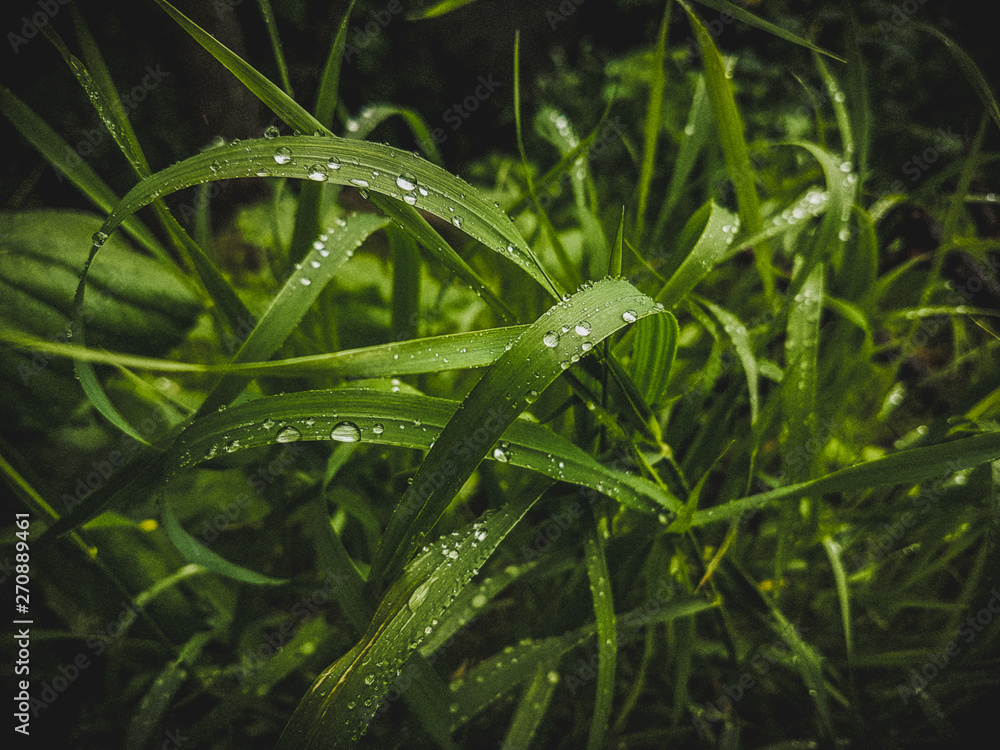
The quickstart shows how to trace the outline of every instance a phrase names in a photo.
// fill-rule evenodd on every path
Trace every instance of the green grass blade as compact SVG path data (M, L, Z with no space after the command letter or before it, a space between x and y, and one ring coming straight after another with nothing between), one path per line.
M355 251L367 237L385 226L387 219L370 214L354 214L330 231L327 239L312 248L299 269L294 271L279 291L259 321L233 357L233 363L266 360L285 342L341 266L349 260ZM236 375L224 378L206 398L199 410L200 415L216 410L221 406L227 405L240 394L251 378Z
M668 313L663 315L653 316L638 322L635 327L635 339L633 357L629 368L639 390L649 405L655 409L662 401L675 359L679 334L679 328L676 318Z
M537 398L560 373L614 332L644 316L658 312L663 309L625 281L605 280L584 288L565 301L555 305L526 330L486 373L473 389L424 461L390 522L375 564L376 573L391 578L422 543L455 494L489 451L503 452L502 446L493 446L520 412Z
M845 648L848 666L854 665L854 652L852 623L850 609L850 594L847 583L846 572L843 563L842 550L839 544L830 536L825 536L823 540L823 545L831 566L834 575L837 594L840 606L842 624L844 632Z
M645 219L650 188L656 163L657 147L663 124L663 116L662 111L666 81L665 67L667 30L669 25L672 3L668 1L665 5L651 64L650 88L645 120L643 154L638 186L638 203L634 236L634 243L643 243Z
M283 50L272 8L269 0L258 0L258 5L267 31L281 79L284 90L290 97L294 97Z
M0 110L24 138L35 147L37 151L63 173L78 190L97 207L109 214L120 199L85 160L80 158L65 140L23 102L5 87L0 86ZM166 251L152 232L133 216L121 225L142 247L179 273Z
M558 660L539 660L533 679L524 692L504 741L504 747L528 749L548 709L549 703L559 684L559 674L555 669Z
M250 585L273 586L284 585L287 580L270 577L229 562L200 543L182 527L174 515L169 503L165 503L163 511L164 528L169 538L187 562L196 564L219 575Z
M158 676L140 703L138 709L129 722L125 743L125 750L141 750L149 746L150 740L162 727L162 723L171 701L194 667L203 649L214 636L212 631L198 632L188 640L177 659L169 663Z
M760 18L726 0L694 0L697 2L774 35L793 43L841 62L847 62L843 58L839 57L784 29Z
M418 20L438 17L441 16L475 2L475 0L438 0L440 1L423 10L413 11L407 15L407 20Z
M711 201L704 206L692 217L684 231L685 236L701 231L691 250L683 259L656 296L656 300L668 310L674 309L683 299L712 269L724 256L736 235L739 225L739 219L730 212Z
M918 23L916 27L936 37L943 43L958 65L982 102L985 109L996 125L1000 129L1000 107L990 85L975 62L962 48L946 35L933 27Z
M288 124L300 132L306 133L329 132L319 121L299 106L283 91L229 49L175 8L165 0L154 0L169 15L193 38L238 78L267 106Z
M461 406L460 402L414 394L371 389L342 388L325 391L309 391L265 397L229 407L196 420L178 436L156 470L146 473L164 479L219 455L291 441L359 442L427 450L441 442L443 429L453 421ZM518 418L501 433L506 450L496 449L486 458L533 470L551 478L587 487L596 492L604 492L632 508L649 512L671 512L679 506L676 500L649 481L603 466L586 452L544 426Z
M608 535L607 519L603 518L591 525L590 532L584 543L586 564L595 613L598 647L598 669L595 706L588 735L587 749L594 750L603 747L612 709L617 662L618 635L613 595L604 547L604 540Z
M378 702L407 658L433 629L455 598L538 498L530 494L509 503L494 514L432 545L415 559L386 593L367 632L355 647L320 676L294 712L279 741L277 750L311 750L352 747L378 709Z
M430 129L422 116L414 109L386 104L371 104L365 106L361 111L358 117L349 123L348 131L345 137L356 139L364 139L376 127L383 122L394 116L400 117L412 133L420 148L430 161L440 166L444 163L443 158L434 139Z
M718 130L721 146L730 178L734 186L743 230L751 235L758 235L764 230L760 201L756 187L756 173L751 163L745 138L743 121L737 108L732 84L727 73L725 64L714 44L712 36L686 3L680 0L687 13L702 53L707 92ZM776 306L774 282L770 248L765 240L754 247L757 268L764 288L765 297L772 308Z
M691 524L695 526L737 518L744 512L762 507L774 502L807 495L861 491L880 486L919 482L963 469L974 467L1000 458L1000 432L988 432L926 447L913 448L841 469L825 476L736 500L727 504L697 511Z
M351 0L345 13L332 44L320 81L320 85L317 97L314 114L319 121L328 126L332 123L339 96L339 90L340 76L348 32L348 24L357 0Z
M418 250L412 236L390 225L388 229L392 250L393 263L392 316L391 321L392 338L396 341L414 339L418 334L420 315L420 288L421 264Z
M727 310L707 300L700 300L719 321L730 339L743 368L747 381L752 424L756 423L759 410L759 372L758 363L751 347L747 330L740 319Z

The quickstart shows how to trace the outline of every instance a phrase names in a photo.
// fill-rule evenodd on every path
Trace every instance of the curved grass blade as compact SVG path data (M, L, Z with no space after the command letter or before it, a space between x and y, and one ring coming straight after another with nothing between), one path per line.
M168 502L163 511L164 528L171 541L185 559L217 574L248 584L270 586L283 585L289 581L270 577L231 563L202 545L182 527L174 515Z
M719 521L736 519L744 512L760 508L774 502L807 495L817 496L822 494L861 491L879 486L919 482L963 469L970 468L1000 458L1000 430L935 445L910 449L844 468L822 477L739 499L723 505L696 511L692 520L692 526L700 526Z
M746 375L751 413L751 424L755 424L759 410L759 371L757 361L751 348L747 330L740 319L730 312L707 300L699 300L719 321L732 343Z
M656 300L668 310L672 310L711 270L724 256L739 229L739 219L726 209L711 201L705 204L689 221L684 233L696 231L699 225L704 226L697 241L657 295Z
M378 708L378 702L407 658L433 630L458 593L467 585L479 568L537 500L538 494L531 493L509 503L494 514L432 545L414 559L383 597L369 629L356 646L321 675L296 709L278 743L277 750L312 750L353 747Z
M372 443L425 450L440 443L442 431L454 418L461 405L456 401L412 394L348 388L325 391L309 391L259 398L199 418L178 436L163 459L158 472L148 472L165 480L178 472L225 453L300 440ZM673 512L680 504L650 481L605 467L573 443L537 423L517 418L502 433L503 441L486 457L539 472L546 476L608 494L629 507L648 512ZM470 439L485 443L492 432L477 424Z
M535 734L545 715L552 697L559 684L559 675L555 668L558 664L557 659L539 661L533 678L524 693L518 706L503 744L504 747L517 748L526 748L530 746Z
M727 0L694 0L699 3L751 25L795 44L809 49L841 62L847 63L844 59L827 51L796 35L782 28L764 20L735 5Z
M644 141L638 188L638 203L634 236L634 240L638 245L643 242L645 220L648 199L656 161L657 146L663 125L662 111L666 81L664 66L666 58L666 41L671 12L673 5L668 2L665 6L655 48L652 56L650 88L644 127Z
M359 113L358 117L349 122L346 137L353 139L365 139L377 126L391 117L398 116L404 121L420 147L430 161L440 166L444 164L442 156L427 124L419 112L410 108L387 104L371 104L365 106Z
M284 90L290 97L294 96L283 51L274 16L269 0L258 0L258 5L267 30Z
M584 287L570 298L555 305L529 327L483 376L449 422L418 471L391 520L377 557L373 572L377 577L387 574L391 578L425 539L454 496L489 451L503 455L504 447L493 445L522 411L564 370L617 330L641 318L661 311L662 307L623 280L605 280Z
M637 322L633 357L629 368L640 392L651 407L655 409L661 402L667 386L675 357L679 335L679 327L676 319L670 312L663 315L649 317Z
M300 268L292 273L233 358L233 363L266 360L284 343L340 267L349 260L365 239L388 223L385 218L369 214L356 214L342 221L309 251ZM240 394L249 381L249 377L232 375L224 378L206 398L198 412L204 414L228 404Z
M715 46L711 35L684 0L679 0L687 13L702 53L707 92L718 130L720 141L728 172L735 190L743 230L752 235L758 235L764 230L759 197L756 190L756 173L750 159L744 132L744 125L735 101L734 91L723 60ZM754 247L757 268L763 285L765 297L772 309L776 309L775 287L771 262L771 249L765 240Z
M1000 128L1000 107L990 86L973 59L958 45L949 37L935 28L926 24L918 23L916 27L936 37L944 44L963 72L995 124Z

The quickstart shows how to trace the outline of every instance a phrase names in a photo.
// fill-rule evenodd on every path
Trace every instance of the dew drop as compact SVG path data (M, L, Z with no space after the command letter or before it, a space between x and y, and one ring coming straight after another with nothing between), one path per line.
M291 161L291 149L285 146L283 146L276 149L273 157L275 162L282 165L287 164Z
M592 330L591 325L588 321L580 321L575 327L575 331L578 335L583 336L591 335L590 334Z
M411 206L416 205L417 199L415 195L411 194L405 194L403 197L404 202Z
M226 445L226 451L231 453L237 451L240 447L241 443L238 439L234 439Z
M326 165L328 169L333 170L338 170L341 168L341 164L340 160L335 157L330 157L328 160Z
M275 423L273 419L267 418L262 424L262 429L269 430L273 427Z
M266 127L264 131L264 137L268 139L273 139L279 136L280 131L276 126L272 125Z
M353 178L349 181L358 187L365 188L369 187L369 183L366 180L358 178Z
M543 338L543 342L547 347L552 348L556 347L559 343L560 337L559 333L555 331L550 331L545 334Z
M631 310L626 310L622 315L622 319L627 323L634 323L637 319L637 315L635 311Z
M102 231L98 231L92 235L92 243L95 245L101 246L108 240L109 236L108 234Z
M403 173L396 178L396 183L402 190L411 191L415 189L417 185L417 181L416 177L408 173Z
M373 427L373 432L375 435L379 435L383 434L384 430L384 426L380 423L376 423Z
M318 182L325 182L328 178L327 168L321 164L314 164L308 168L308 179Z
M300 440L302 436L299 430L293 426L286 426L279 431L276 436L277 443L288 443Z
M311 284L311 280L310 279L305 277L301 277L300 280L301 285L305 286L309 286Z
M592 349L593 345L590 341L584 341L581 345L581 351L586 352Z
M526 395L526 399L529 404L534 402L538 398L539 392L533 389L528 391Z
M332 430L330 435L331 439L342 442L357 442L361 439L360 430L356 424L348 421L342 421L335 425Z
M455 216L452 220L453 225L457 228L461 228L463 225L463 219L459 216Z
M501 440L493 450L493 458L498 461L506 463L509 462L511 456L509 443Z

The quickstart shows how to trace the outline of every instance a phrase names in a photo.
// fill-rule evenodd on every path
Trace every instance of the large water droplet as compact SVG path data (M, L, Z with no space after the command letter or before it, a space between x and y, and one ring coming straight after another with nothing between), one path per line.
M293 426L285 426L276 434L276 441L280 443L288 443L300 440L302 436L299 430Z
M591 324L587 321L580 321L575 327L575 331L578 335L583 336L591 335L590 334L592 330Z
M366 180L358 178L353 178L349 181L358 187L365 188L369 187L369 183Z
M330 435L331 439L342 442L358 442L361 436L359 427L354 423L347 421L342 421L335 425L332 430Z
M94 245L101 246L108 240L109 236L108 234L102 231L98 231L92 235L92 242Z
M268 139L273 139L279 136L280 132L278 128L274 125L270 125L264 129L264 137Z
M275 149L274 158L275 162L283 165L291 162L291 150L286 145Z
M511 455L509 442L501 441L493 450L493 458L498 461L506 463L509 462Z
M457 228L461 228L463 225L463 219L459 216L455 216L452 220L453 225Z
M560 340L560 336L558 332L554 331L549 331L544 335L543 339L543 343L548 347L553 348L557 346Z
M637 318L637 313L632 310L626 310L622 315L622 319L627 323L632 323L636 322Z
M417 185L417 181L416 177L408 173L403 173L396 178L396 183L402 190L411 191L415 189Z
M373 427L372 431L375 435L379 435L383 434L384 430L384 426L380 423L376 423Z
M320 164L314 164L308 168L308 179L319 182L325 182L328 178L327 168Z
M417 199L415 195L411 194L405 194L403 197L404 202L411 206L416 205Z

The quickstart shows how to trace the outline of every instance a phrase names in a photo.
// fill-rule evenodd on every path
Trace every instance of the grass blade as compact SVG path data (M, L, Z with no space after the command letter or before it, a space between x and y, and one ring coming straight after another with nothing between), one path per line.
M634 241L640 245L643 241L645 218L650 188L656 163L657 146L663 125L662 109L666 82L665 70L667 29L669 25L672 3L666 2L651 65L651 79L644 131L643 155L638 186L638 203L634 236Z
M601 518L591 525L590 533L585 541L585 559L595 613L598 647L598 669L595 706L588 736L587 749L594 750L603 747L612 709L617 661L617 625L609 573L602 540L608 537L607 518Z
M566 301L555 305L526 330L486 373L473 389L428 455L401 501L386 532L375 566L376 574L391 578L422 543L453 497L489 451L502 455L505 448L494 444L522 410L536 399L556 377L605 338L626 325L663 309L625 281L605 280L584 288Z

